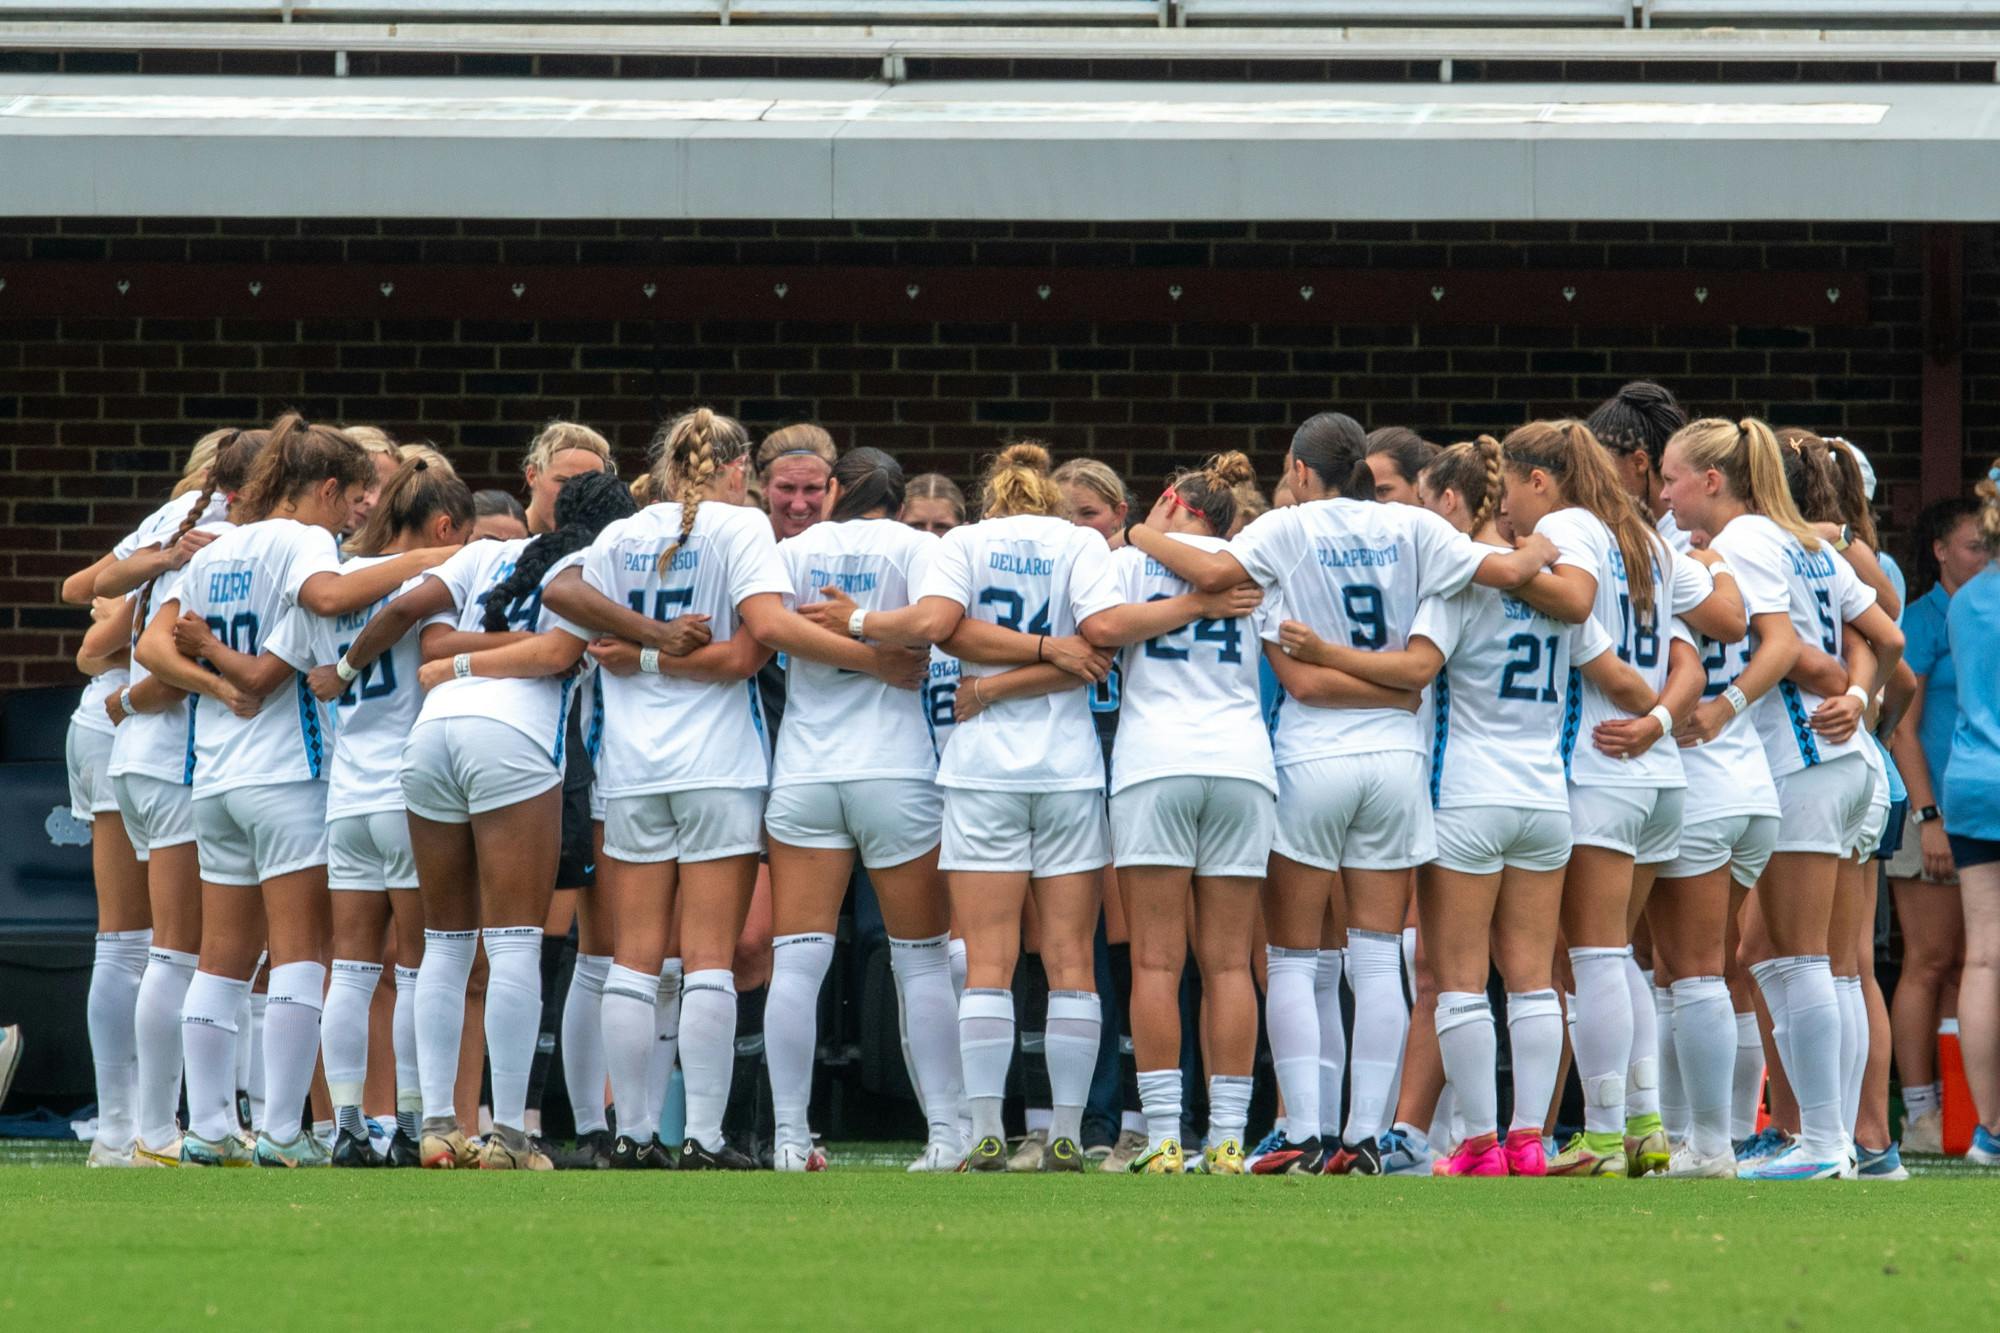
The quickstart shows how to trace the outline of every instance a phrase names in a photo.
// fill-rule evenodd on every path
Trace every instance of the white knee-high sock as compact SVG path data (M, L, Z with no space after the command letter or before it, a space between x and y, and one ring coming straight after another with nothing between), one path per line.
M958 1032L965 1095L972 1122L971 1134L975 1142L989 1137L1003 1138L1002 1106L1015 1037L1015 1008L1011 990L967 987L959 1002Z
M366 1131L361 1119L361 1105L367 1070L369 1008L382 971L381 964L349 959L333 960L321 1023L321 1053L329 1090L340 1128L365 1137Z
M1440 992L1436 1005L1435 1024L1445 1076L1454 1092L1457 1112L1465 1127L1465 1136L1497 1135L1497 1043L1490 1003L1485 993Z
M326 967L317 961L297 961L273 966L270 971L264 1038L265 1100L265 1129L275 1141L291 1141L300 1131L320 1046L320 1023L326 983Z
M135 1026L138 995L147 964L152 932L148 930L97 933L87 1001L87 1027L95 1070L98 1108L97 1141L122 1149L138 1135L138 1061Z
M1048 1062L1053 1110L1050 1131L1051 1142L1059 1138L1080 1139L1082 1115L1096 1063L1102 1023L1102 1002L1093 991L1050 991L1044 1055Z
M1781 1064L1789 1074L1795 1060L1789 1046L1788 998L1784 959L1769 959L1751 965L1749 970L1763 997L1770 1019L1772 1044L1776 1048Z
M415 1006L415 1027L423 1114L426 1119L455 1119L454 1096L468 984L478 947L478 931L440 931L425 929L425 953L419 969Z
M1626 1119L1658 1115L1660 1110L1659 1071L1659 1036L1652 985L1626 949L1624 971L1632 1020L1632 1038L1627 1058Z
M905 1015L908 1055L932 1144L955 1145L958 1137L957 1121L964 1090L956 1019L957 999L953 992L948 935L907 941L891 938L891 963Z
M1741 1142L1755 1133L1755 1126L1765 1078L1765 1055L1754 1011L1734 1014L1735 1046L1731 1085L1730 1135L1732 1142Z
M737 996L732 972L727 969L706 969L685 974L682 999L679 1052L686 1090L688 1138L695 1139L709 1152L719 1151L724 1143L721 1126L733 1074L737 1012Z
M654 1102L649 1083L652 1052L657 1043L657 1001L659 986L657 974L612 963L602 983L600 995L602 1046L614 1100L619 1110L620 1134L643 1146L658 1131L650 1113Z
M197 970L191 979L184 1000L182 1032L189 1110L189 1133L215 1142L236 1131L234 1068L238 1015L251 983Z
M1632 991L1626 975L1630 948L1588 947L1569 949L1577 990L1571 1034L1577 1072L1584 1092L1586 1129L1595 1133L1622 1133L1627 1102L1625 1085L1632 1047Z
M681 999L684 977L684 964L681 958L664 959L659 977L655 1008L655 1040L647 1074L648 1084L654 1093L653 1118L656 1126L663 1122L670 1079L678 1054Z
M412 1140L419 1138L422 1101L416 1034L416 1001L420 968L397 965L394 970L395 997L392 1018L392 1048L394 1061L398 1127Z
M611 956L578 954L565 1001L560 1038L565 1080L572 1106L574 1121L579 1135L605 1130L603 1093L606 1077L606 1056L601 1024L601 1006L606 976L612 964Z
M1340 990L1347 954L1346 949L1322 949L1318 951L1314 987L1314 996L1318 1022L1319 1054L1318 1064L1319 1112L1317 1131L1323 1139L1338 1134L1347 1052L1345 1028Z
M1321 1041L1316 990L1320 951L1267 946L1267 987L1265 1001L1265 1023L1276 1075L1287 1116L1286 1138L1296 1145L1319 1136L1322 1123L1320 1063Z
M1240 1147L1247 1130L1247 1122L1253 1079L1249 1076L1211 1075L1208 1082L1210 1115L1207 1139L1207 1146L1216 1147L1228 1140L1235 1140Z
M261 1054L261 1015L253 1011L254 992L246 992L241 996L237 1021L234 1079L235 1087L246 1096L252 1116L250 1124L254 1131L262 1102Z
M138 1074L138 1135L149 1148L164 1149L172 1144L175 1135L183 1066L182 1009L199 960L194 953L152 948L135 1005L135 1031ZM233 1042L232 1038L230 1090L233 1105Z
M1182 1094L1181 1070L1176 1068L1156 1071L1139 1071L1137 1079L1148 1139L1148 1151L1156 1150L1170 1140L1178 1141L1181 1136Z
M1409 1014L1402 983L1402 948L1400 935L1349 929L1348 976L1355 995L1355 1025L1351 1047L1350 1106L1343 1139L1350 1144L1377 1138L1388 1126L1388 1101L1408 1034Z
M1524 1132L1538 1137L1554 1095L1564 1035L1562 1004L1553 988L1530 992L1508 993L1507 1006L1514 1085L1514 1101L1509 1133Z
M1843 1125L1848 1139L1852 1139L1858 1115L1861 1087L1867 1061L1869 1041L1866 1001L1860 976L1835 977L1835 984L1841 1019L1841 1045L1843 1064L1842 1103Z
M538 926L513 926L483 930L483 941L489 960L489 978L483 1017L493 1095L493 1113L495 1124L524 1131L527 1088L541 1028L541 955L543 930Z
M249 1055L247 1087L251 1131L262 1132L266 1124L268 1072L266 1062L265 1036L269 999L268 993L258 993L253 990L246 998L248 1015ZM264 970L264 963L260 960L259 969Z
M1459 1125L1458 1107L1453 1085L1448 1077L1438 1096L1430 1123L1422 1132L1426 1145L1438 1152L1445 1152L1463 1138L1463 1132ZM1497 1094L1497 1074L1496 1070L1496 1098Z
M1712 1158L1730 1150L1731 1086L1735 1060L1735 1018L1726 981L1718 976L1677 978L1672 984L1672 1034L1681 1084L1686 1088L1687 1137L1696 1154Z
M1827 955L1787 957L1779 960L1786 997L1786 1019L1790 1034L1787 1071L1799 1106L1802 1149L1815 1161L1835 1161L1847 1151L1842 1114L1841 1022L1839 1004Z
M1689 1134L1689 1097L1680 1065L1676 1032L1675 992L1672 987L1654 984L1651 999L1655 1017L1658 1043L1659 1097L1662 1125L1670 1141L1677 1143L1686 1140Z
M834 936L824 933L803 933L773 937L772 973L765 1008L765 1055L771 1086L776 1143L804 1150L811 1146L808 1118L820 991L834 952Z

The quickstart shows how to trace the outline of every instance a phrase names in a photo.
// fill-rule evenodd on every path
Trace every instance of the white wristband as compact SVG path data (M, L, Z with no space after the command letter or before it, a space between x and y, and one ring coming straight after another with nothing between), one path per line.
M1858 685L1850 685L1844 693L1858 700L1865 709L1872 701L1871 695L1867 688Z
M471 652L462 652L454 656L452 662L454 678L462 680L468 678L472 675L471 666Z
M1724 689L1721 696L1731 707L1735 715L1741 715L1748 706L1747 695L1733 682Z
M1708 567L1711 578L1727 575L1734 578L1733 568L1724 560L1715 560Z
M1646 714L1660 724L1663 736L1672 734L1674 722L1671 712L1665 705L1656 705Z
M117 695L120 711L129 717L134 715L134 711L130 703L130 687L121 687Z
M641 673L659 675L660 671L660 650L655 647L646 647L641 650L639 657L639 669Z
M865 609L857 607L851 614L848 620L848 632L852 638L859 640L863 638L863 629L866 613Z
M344 683L351 683L362 673L349 663L348 657L344 653L334 665L337 676Z

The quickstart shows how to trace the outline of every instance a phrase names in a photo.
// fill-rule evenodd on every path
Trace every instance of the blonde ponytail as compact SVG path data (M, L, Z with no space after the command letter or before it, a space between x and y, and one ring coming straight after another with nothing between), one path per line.
M713 480L723 467L747 454L750 437L738 421L702 406L677 418L664 429L653 474L652 494L680 504L681 522L677 539L664 549L656 565L657 572L665 576L673 560L691 536L700 504Z
M993 518L1024 514L1050 516L1063 512L1065 500L1060 488L1050 474L1051 458L1047 448L1037 442L1025 441L1005 447L990 464L982 484L983 517Z

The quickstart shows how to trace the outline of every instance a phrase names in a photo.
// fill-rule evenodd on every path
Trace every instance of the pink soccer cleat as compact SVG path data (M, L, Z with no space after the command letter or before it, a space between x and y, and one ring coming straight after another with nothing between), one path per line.
M1547 1174L1545 1147L1539 1135L1526 1130L1509 1133L1503 1151L1508 1175L1541 1177Z
M1433 1168L1437 1176L1501 1177L1509 1174L1507 1157L1494 1134L1483 1134L1466 1139L1448 1158L1439 1160Z

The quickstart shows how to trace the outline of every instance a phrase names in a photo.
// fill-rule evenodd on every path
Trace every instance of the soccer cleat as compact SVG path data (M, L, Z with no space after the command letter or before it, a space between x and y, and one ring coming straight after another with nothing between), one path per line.
M1531 1129L1510 1131L1502 1148L1510 1175L1518 1177L1543 1177L1548 1174L1546 1149L1539 1134Z
M1343 1140L1338 1151L1330 1156L1321 1173L1332 1175L1380 1176L1384 1174L1382 1150L1378 1140L1367 1139L1350 1145Z
M1044 1155L1039 1170L1044 1173L1082 1173L1085 1169L1085 1158L1075 1141L1066 1137L1059 1137L1050 1142Z
M302 1130L290 1140L282 1141L275 1138L267 1131L258 1136L254 1151L254 1163L260 1167L295 1169L325 1166L327 1161L318 1143L309 1130Z
M1238 1139L1230 1138L1205 1148L1196 1169L1205 1174L1246 1174L1248 1169L1244 1152Z
M1634 1178L1666 1170L1672 1155L1672 1147L1657 1113L1628 1117L1624 1138L1624 1149L1630 1176Z
M1464 1140L1449 1157L1439 1160L1433 1168L1434 1175L1458 1177L1503 1177L1509 1174L1508 1159L1495 1134L1481 1134Z
M1622 1135L1616 1132L1602 1133L1581 1132L1573 1136L1561 1152L1546 1163L1546 1174L1550 1176L1606 1177L1627 1175L1627 1160L1624 1153Z
M330 1165L343 1168L381 1168L389 1165L388 1160L377 1152L368 1138L357 1136L343 1129L338 1133L334 1147L330 1155Z
M144 1168L178 1168L181 1164L181 1137L177 1135L166 1147L154 1149L145 1144L143 1140L135 1140L133 1147L133 1166Z
M789 1143L775 1146L772 1169L781 1172L819 1173L828 1170L828 1160L823 1148L809 1143L803 1150Z
M254 1159L254 1149L237 1135L226 1135L223 1139L211 1141L189 1132L182 1136L180 1161L183 1166L196 1167L220 1167L235 1168L252 1166Z
M1177 1139L1167 1139L1157 1148L1150 1148L1124 1168L1131 1174L1182 1174L1184 1165L1182 1148Z
M1942 1139L1942 1120L1940 1111L1932 1111L1909 1119L1904 1123L1900 1151L1908 1153L1942 1155L1944 1151Z
M1783 1130L1774 1125L1770 1125L1736 1146L1735 1153L1739 1167L1758 1164L1783 1154L1791 1145L1791 1139Z
M1047 1147L1047 1130L1030 1130L1020 1142L1012 1156L1007 1159L1005 1169L1012 1172L1035 1172L1041 1170Z
M1256 1162L1263 1156L1284 1144L1285 1140L1282 1130L1274 1126L1255 1146L1246 1156L1246 1168L1254 1172Z
M715 1170L752 1171L758 1169L754 1160L727 1143L719 1150L712 1152L703 1147L697 1139L689 1138L683 1144L677 1164L679 1170Z
M1328 1156L1317 1136L1298 1143L1281 1136L1275 1145L1261 1152L1251 1161L1250 1172L1257 1175L1294 1174L1312 1175L1320 1173Z
M959 1164L966 1158L963 1150L955 1144L946 1144L933 1141L927 1144L922 1154L905 1169L909 1173L928 1173L953 1172L959 1169Z
M580 1133L573 1148L551 1154L557 1170L599 1170L612 1168L615 1143L614 1135L607 1128Z
M1966 1161L1985 1166L2000 1165L2000 1137L1994 1134L1982 1124L1975 1126L1971 1142L1964 1156Z
M1381 1173L1387 1175L1421 1176L1431 1174L1437 1156L1421 1137L1399 1129L1392 1128L1381 1136L1379 1141Z
M656 1136L640 1143L621 1133L614 1139L606 1163L607 1169L620 1170L672 1170L675 1166L671 1156Z
M1909 1170L1902 1164L1899 1146L1892 1141L1887 1147L1879 1150L1870 1149L1856 1145L1857 1162L1855 1178L1862 1181L1895 1182L1910 1180Z
M1737 1173L1739 1179L1764 1182L1840 1179L1850 1169L1844 1152L1832 1160L1821 1160L1808 1156L1800 1146L1795 1145L1784 1153L1753 1166L1740 1166Z
M121 1149L108 1144L101 1140L93 1139L86 1160L86 1166L94 1168L127 1168L135 1166L134 1155L136 1142Z
M421 1157L418 1144L399 1127L392 1135L385 1158L388 1165L397 1168L411 1168L421 1166Z
M1149 1152L1149 1140L1146 1134L1136 1131L1126 1130L1121 1132L1116 1141L1099 1159L1099 1169L1114 1172L1131 1171L1134 1162ZM1096 1155L1096 1149L1091 1149L1086 1155Z
M1712 1156L1703 1156L1696 1151L1691 1143L1685 1143L1673 1150L1664 1177L1671 1179L1731 1179L1737 1177L1738 1165L1733 1153L1725 1151Z
M483 1170L514 1170L551 1171L555 1168L549 1157L525 1131L496 1123L492 1132L487 1135L478 1156L478 1167Z
M426 1169L469 1169L477 1164L478 1155L452 1117L426 1117L422 1125L419 1152L419 1164Z
M1012 1170L1003 1141L994 1136L987 1136L977 1142L959 1163L956 1169L960 1172L981 1172L994 1173Z

